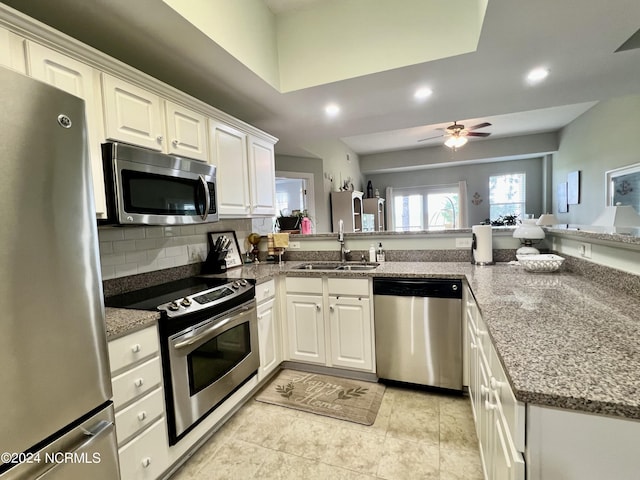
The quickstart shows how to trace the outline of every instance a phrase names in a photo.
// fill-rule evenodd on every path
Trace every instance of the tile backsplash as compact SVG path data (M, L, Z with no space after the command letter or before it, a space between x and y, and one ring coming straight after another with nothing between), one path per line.
M246 252L246 239L253 229L251 219L239 219L235 220L224 220L214 223L190 226L99 227L98 232L103 280L105 280L195 263L202 262L206 259L208 248L207 232L235 230L241 252Z

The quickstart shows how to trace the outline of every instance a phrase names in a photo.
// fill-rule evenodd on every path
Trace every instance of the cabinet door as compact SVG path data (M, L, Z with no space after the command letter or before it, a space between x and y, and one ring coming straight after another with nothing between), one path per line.
M219 215L230 217L245 217L249 215L250 211L249 184L247 164L247 151L246 134L226 125L210 120L211 161L216 167Z
M336 366L371 371L373 367L370 303L369 298L357 297L346 297L330 296L329 301L329 319L331 343L331 358L332 366Z
M287 294L287 316L289 351L289 359L320 364L326 364L325 343L325 334L322 304L322 295L305 295Z
M98 79L99 73L91 67L48 48L32 42L28 42L28 59L30 72L32 77L56 87L66 92L81 98L85 101L86 122L93 180L96 214L98 218L106 218L106 208L105 191L100 144L102 140L102 130L100 98Z
M275 316L275 300L271 299L258 306L257 311L258 333L259 345L260 367L258 373L258 381L260 381L277 367L281 360L280 353L279 331L276 317Z
M166 105L168 145L169 153L204 161L208 161L208 147L207 136L206 117L174 103L167 101Z
M24 46L25 40L17 35L4 28L0 27L0 65L11 68L24 74L26 73L25 57L24 52Z
M489 407L492 411L491 446L492 457L491 461L492 471L488 472L492 480L524 480L525 476L525 466L523 457L517 450L510 435L506 420L502 414L502 409L498 398L492 395L495 403L490 404Z
M254 215L267 215L272 216L276 214L275 191L275 161L273 144L251 136L249 138L249 164L251 187L251 213Z
M103 96L105 115L105 132L108 139L117 140L159 151L165 151L165 142L161 118L160 97L150 92L119 79L103 73Z

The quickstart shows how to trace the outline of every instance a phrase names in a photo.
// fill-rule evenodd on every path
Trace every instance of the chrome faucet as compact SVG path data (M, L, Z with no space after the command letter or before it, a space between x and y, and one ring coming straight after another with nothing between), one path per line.
M344 223L342 219L339 220L339 225L338 240L341 246L341 262L344 263L346 262L346 258L347 256L350 252L350 250L346 249L345 250L344 233Z

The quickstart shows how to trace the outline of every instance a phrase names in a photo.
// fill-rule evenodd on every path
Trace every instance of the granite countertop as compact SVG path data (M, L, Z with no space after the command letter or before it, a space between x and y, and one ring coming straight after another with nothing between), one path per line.
M138 310L118 308L106 307L105 312L107 338L109 341L145 328L155 324L159 318L159 312Z
M260 283L281 274L293 276L335 276L355 278L382 276L464 278L468 281L517 399L522 402L636 419L640 419L640 329L640 301L637 295L628 295L596 285L582 276L561 271L552 273L528 273L521 267L505 263L482 267L460 262L385 262L374 270L357 272L301 270L294 268L305 262L286 262L282 264L263 264L244 266L227 272L227 278L252 278ZM107 309L108 331L118 331L118 326L109 326L118 309ZM146 323L153 312L140 312L141 316L135 321L138 328Z

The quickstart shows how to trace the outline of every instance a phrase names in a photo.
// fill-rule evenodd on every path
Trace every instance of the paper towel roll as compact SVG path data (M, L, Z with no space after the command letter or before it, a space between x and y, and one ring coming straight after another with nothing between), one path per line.
M474 263L481 264L488 264L493 263L492 252L492 227L489 225L474 225L472 228L472 232L475 237L475 247L473 250L473 257Z

